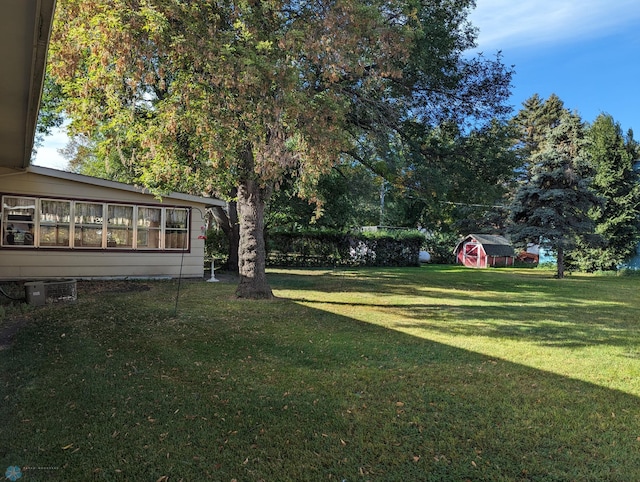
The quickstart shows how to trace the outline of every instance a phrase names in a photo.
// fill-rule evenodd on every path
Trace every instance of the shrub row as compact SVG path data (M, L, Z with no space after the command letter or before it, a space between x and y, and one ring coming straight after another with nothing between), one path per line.
M271 231L267 237L267 262L270 266L309 267L338 266L417 266L419 262L419 251L425 239L420 232L412 230L361 232L343 232L328 230L313 230L315 231L291 232Z

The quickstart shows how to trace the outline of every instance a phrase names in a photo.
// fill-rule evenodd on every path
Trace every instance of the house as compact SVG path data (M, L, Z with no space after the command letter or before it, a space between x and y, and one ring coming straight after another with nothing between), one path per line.
M30 165L31 155L43 82L47 48L52 24L55 0L3 0L3 14L0 18L0 39L4 47L0 51L0 130L0 279L95 278L152 277L204 277L204 239L205 211L208 207L226 205L222 200L175 193L168 194L159 199L143 189L125 184Z
M496 235L474 234L469 234L458 243L453 252L456 258L457 262L469 267L478 268L482 268L504 266L513 266L515 258L515 251L507 239L501 236Z
M213 205L224 206L224 202L216 199L173 193L159 199L139 188L125 184L42 167L31 166L24 170L0 169L0 195L2 199L0 254L0 278L11 279L135 277L204 277L204 242L205 210Z

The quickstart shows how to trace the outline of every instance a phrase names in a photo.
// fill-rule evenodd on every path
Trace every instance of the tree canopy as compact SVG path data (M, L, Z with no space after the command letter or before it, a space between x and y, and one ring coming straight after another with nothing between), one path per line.
M506 114L511 72L500 61L468 56L468 49L474 45L475 31L466 19L473 0L396 1L376 0L365 2L338 0L313 2L274 0L265 1L101 0L59 0L50 51L50 74L62 90L64 112L71 120L70 131L89 139L100 159L112 159L129 169L131 179L159 192L175 188L223 195L236 191L240 232L238 296L271 297L264 270L264 203L286 176L295 181L299 193L313 199L316 180L347 155L366 164L370 159L361 156L363 146L377 150L400 132L407 121L432 126L447 122L470 126Z
M532 159L542 148L549 131L559 125L563 113L569 112L562 101L556 94L552 94L544 101L537 93L524 101L522 109L512 118L511 123L517 133L516 137L516 148L521 161L520 178L527 179L532 175L531 171L534 167L531 163Z
M578 237L584 237L593 232L594 224L588 212L598 206L599 198L590 189L590 165L586 149L585 128L579 117L564 111L561 115L557 126L548 129L537 153L532 158L531 178L520 185L512 203L510 217L512 238L517 241L538 243L557 252L557 274L560 279L564 276L564 253L575 245Z
M615 270L633 257L640 239L640 187L638 176L634 169L634 162L639 154L631 133L625 138L619 124L609 115L601 113L589 127L587 131L588 144L587 151L594 174L591 189L602 199L602 203L590 211L590 216L595 224L595 232L601 239L600 246L591 247L588 242L582 241L571 253L571 264L586 271Z

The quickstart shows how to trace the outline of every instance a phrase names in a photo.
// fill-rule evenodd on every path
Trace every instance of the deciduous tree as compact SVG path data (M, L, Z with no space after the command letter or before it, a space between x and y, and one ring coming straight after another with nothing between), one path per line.
M357 145L368 138L388 138L408 117L422 123L457 122L485 119L505 112L511 74L498 59L469 58L466 52L474 44L475 32L466 19L472 0L394 1L270 1L96 0L59 0L50 52L51 73L65 94L64 110L71 120L71 131L98 141L102 157L117 155L135 168L137 180L158 192L178 186L195 186L203 192L229 193L236 188L240 236L238 297L267 298L272 296L265 274L264 203L286 175L296 180L298 192L313 199L313 184L346 154L355 154Z

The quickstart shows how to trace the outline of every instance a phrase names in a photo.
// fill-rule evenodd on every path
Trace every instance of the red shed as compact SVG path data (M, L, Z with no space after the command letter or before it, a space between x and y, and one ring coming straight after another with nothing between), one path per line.
M458 262L468 267L481 268L501 266L513 266L515 258L515 252L509 241L504 237L496 235L470 234L460 241L454 249L454 254Z

